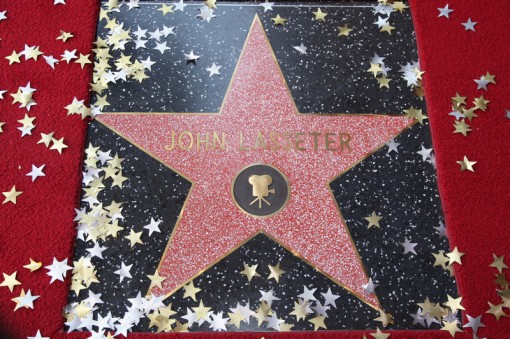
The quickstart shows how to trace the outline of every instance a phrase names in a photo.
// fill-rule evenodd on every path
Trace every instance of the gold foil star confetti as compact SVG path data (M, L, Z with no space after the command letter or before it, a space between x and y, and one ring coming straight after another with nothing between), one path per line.
M446 321L443 321L443 326L441 329L441 330L448 331L452 337L455 337L455 334L458 332L462 332L462 330L457 327L457 320L455 320L450 322Z
M322 21L325 22L325 18L327 15L327 13L322 11L319 7L314 13L313 11L314 16L314 20L318 21Z
M448 257L445 256L443 251L439 251L438 253L432 253L435 259L433 266L440 266L444 269L446 270L447 268L447 264L449 260Z
M372 73L373 73L374 77L378 77L376 76L383 71L380 64L371 62L370 64L370 68L366 71Z
M270 270L270 274L267 279L275 279L276 282L279 283L279 279L282 274L286 272L280 269L280 262L278 262L278 264L274 266L268 265L268 269Z
M129 240L131 248L135 246L137 244L144 244L140 238L142 234L142 231L138 232L133 232L135 231L131 229L130 232L131 233L127 236L124 237Z
M363 218L367 221L368 221L368 228L370 228L373 226L380 228L380 221L383 217L377 215L375 211L373 211L371 215L367 217Z
M64 144L64 137L60 138L61 139L52 138L52 147L51 145L50 150L56 150L60 153L58 154L62 154L63 149L68 148L68 146Z
M337 28L339 32L337 36L349 36L350 32L354 29L348 27L348 25L345 25L341 26L337 26Z
M509 284L504 274L497 274L494 283L498 285L503 288L505 286Z
M309 314L313 312L310 307L311 303L307 300L299 299L298 303L294 301L294 304L293 311L288 314L296 317L296 321L298 322L303 319L307 319L306 318Z
M151 289L156 286L162 289L162 282L168 278L161 276L160 276L158 271L157 269L153 275L147 275L151 282L149 289Z
M474 99L473 103L475 106L475 110L479 110L486 111L487 108L490 101L485 99L483 95L482 95L479 97Z
M201 299L198 307L192 307L192 309L194 312L196 317L196 321L199 322L202 320L203 321L209 321L209 315L210 317L209 311L212 309L209 307L204 306L203 302Z
M60 35L55 39L58 40L63 40L61 41L65 42L69 39L75 36L72 33L63 31L64 30L60 30Z
M15 271L15 272L9 275L5 273L2 273L4 279L1 284L0 282L0 287L6 287L11 291L9 292L13 292L15 286L20 285L22 283L17 280L16 279L17 271Z
M20 57L23 55L20 53L15 52L17 51L13 51L12 54L6 57L5 57L8 61L9 59L9 65L12 65L14 63L20 63Z
M486 313L493 315L496 319L498 322L502 316L504 317L508 316L503 310L503 304L499 304L495 305L489 302L488 303L490 308Z
M25 48L24 49L20 54L24 56L25 57L25 61L32 59L36 61L40 55L45 54L39 50L39 46L29 46L25 44Z
M275 18L271 18L272 21L274 26L282 25L283 26L287 20L288 19L282 18L278 13L277 16Z
M327 328L324 322L325 318L325 316L318 316L308 320L308 321L314 325L314 330L316 331L322 328L324 329L328 329Z
M216 8L217 8L216 4L216 0L205 0L204 3L207 7L211 9Z
M398 12L403 13L406 9L410 8L404 2L400 1L396 1L392 4L394 11L400 11Z
M3 127L5 124L5 122L0 122L0 135L3 131Z
M21 131L21 137L23 137L27 135L31 135L31 131L35 128L35 124L34 126L33 122L35 119L35 117L31 117L26 114L25 113L24 119L18 120L18 122L22 124L22 126L17 128L17 129Z
M14 310L15 311L19 310L18 309L23 307L33 309L34 307L33 303L37 298L38 300L39 296L33 296L31 292L31 290L28 290L26 294L23 288L19 296L15 298L10 299L16 303Z
M113 182L111 188L116 187L116 186L122 189L124 181L128 180L128 178L123 176L122 175L122 171L120 170L116 175L112 176Z
M383 88L384 87L389 89L390 88L389 84L392 80L383 75L379 78L375 78L378 80L379 84L379 88Z
M378 327L375 333L370 333L371 336L376 339L385 339L390 337L390 334L388 333L383 333Z
M92 63L89 58L90 56L90 54L84 55L80 53L80 55L78 59L73 62L80 64L81 68L83 69L86 64L90 64Z
M466 118L470 121L472 121L472 119L477 117L479 116L474 113L475 109L473 108L469 109L463 108L462 111L462 116Z
M16 191L16 187L14 186L13 185L11 189L12 190L1 193L5 196L5 198L2 204L5 204L9 202L16 204L17 202L17 197L23 193L22 191Z
M254 277L260 277L260 274L257 272L256 271L258 265L255 265L251 266L246 264L242 264L244 265L244 270L239 273L244 275L248 278L248 282L251 282L251 279Z
M468 170L469 171L474 172L473 165L474 165L478 162L474 161L469 161L469 160L466 155L463 159L464 160L458 161L455 162L461 166L460 171Z
M497 255L493 254L493 261L490 265L490 267L492 267L497 268L499 273L502 273L503 269L507 269L508 267L504 262L504 255L500 257L496 256Z
M12 93L10 94L13 99L13 104L20 103L20 108L25 108L29 111L31 107L31 106L36 105L36 103L33 99L33 93L37 90L33 88L32 89L29 81L28 83L25 87L21 86L19 87L17 92L16 93Z
M183 287L185 291L183 298L191 297L195 302L196 300L196 294L201 291L201 289L194 286L194 285L193 281L190 281L189 283L183 286Z
M171 5L169 6L163 3L161 7L156 10L160 11L163 15L165 15L169 13L173 13L173 6Z
M189 324L187 323L181 323L177 320L175 323L175 326L172 331L175 332L189 332L188 330Z
M396 27L392 26L388 23L386 24L380 28L380 32L387 32L390 36L392 33L392 32L395 28Z
M452 101L456 107L463 105L466 105L466 101L467 97L464 97L462 96L457 92L455 97L452 97Z
M468 133L472 131L470 125L468 125L465 121L465 119L463 119L459 121L455 121L453 126L454 126L455 129L453 133L459 133L465 136L467 136Z
M246 321L246 318L241 311L242 310L236 310L234 313L230 312L229 311L228 315L230 319L228 323L233 325L240 329L241 323L242 321Z
M118 4L118 0L108 0L107 5L106 5L109 11L110 11L119 7Z
M403 111L406 113L406 117L417 120L420 124L423 124L423 120L428 118L423 114L422 109L417 109L413 107L415 106L412 106L408 109Z
M291 331L294 326L291 324L285 323L285 322L280 324L280 328L279 331L282 332L287 332ZM263 339L262 337L261 339Z
M492 84L496 84L495 78L496 76L491 74L488 72L487 71L486 75L482 76L482 78Z
M104 109L105 106L109 106L110 104L106 101L107 97L107 95L101 96L97 95L96 97L96 101L94 105L100 108L101 110Z
M30 263L26 265L22 266L25 268L30 270L30 272L33 272L41 268L42 264L41 262L37 262L30 258Z
M376 321L381 322L381 323L383 327L387 327L389 325L394 323L393 316L389 313L387 313L383 312L385 311L379 310L379 317L378 317L373 320Z
M453 265L451 264L455 262L455 263L462 264L461 261L461 257L464 256L465 253L459 252L458 248L456 246L453 251L449 253L446 254L446 255L449 259L449 265Z
M447 295L448 301L442 304L445 305L443 306L449 307L452 312L453 313L454 313L458 310L465 310L465 308L461 305L462 297L456 298L454 298L449 295Z

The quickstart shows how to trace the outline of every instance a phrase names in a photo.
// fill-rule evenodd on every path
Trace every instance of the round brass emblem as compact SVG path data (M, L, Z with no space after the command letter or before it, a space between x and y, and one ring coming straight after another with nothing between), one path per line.
M264 164L253 164L242 169L234 179L232 186L232 196L237 206L245 213L257 217L268 217L274 215L283 209L287 203L290 195L290 190L287 179L279 170L272 166Z

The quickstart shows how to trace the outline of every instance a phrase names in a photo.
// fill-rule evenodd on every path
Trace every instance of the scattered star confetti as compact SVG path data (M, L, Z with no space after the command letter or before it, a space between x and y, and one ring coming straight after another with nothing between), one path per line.
M467 31L475 31L475 25L478 23L472 21L470 17L467 22L461 24L465 27L466 32Z
M212 77L214 75L218 75L222 74L218 71L220 70L222 66L218 65L215 65L217 64L213 62L213 64L205 70L209 72L209 77Z
M50 284L54 282L55 280L59 280L63 282L66 275L67 271L72 269L72 267L68 266L67 263L67 259L63 259L62 261L59 261L55 258L53 258L53 261L51 265L46 266L44 267L50 271L46 274L51 277Z
M45 166L45 164L42 165L38 167L34 165L32 165L32 171L27 174L28 177L29 175L32 179L32 182L34 182L36 178L40 177L41 176L45 176L45 173L44 175L43 170Z
M473 165L474 165L478 162L474 161L469 161L469 160L465 155L462 161L457 161L457 165L458 164L461 166L460 171L468 170L469 171L474 172Z
M3 273L3 277L4 279L1 284L0 282L0 287L5 287L9 288L10 292L13 292L15 286L20 285L22 284L17 280L16 279L17 272L15 272L9 275L5 273Z
M364 218L367 222L368 220L368 228L370 228L373 226L380 228L380 226L379 222L382 218L382 217L377 215L375 211L369 216Z
M60 35L55 39L60 40L62 40L64 42L75 36L72 33L61 30L60 33Z
M23 288L19 296L15 298L11 299L11 300L15 302L16 304L14 311L16 311L22 307L27 308L33 309L34 307L33 302L39 298L39 296L32 295L31 289L26 292Z
M349 36L350 32L354 29L348 27L348 25L342 25L344 26L339 26L336 28L340 31L339 32L337 36Z
M37 332L35 336L29 337L26 339L50 339L50 337L43 337L40 331L41 330L37 330Z
M41 262L37 262L30 258L30 262L29 264L22 266L25 268L30 270L30 272L33 272L39 269L42 265L42 263Z
M270 10L273 10L272 6L275 4L272 2L263 2L265 3L261 3L260 6L264 8L264 12L266 12Z
M307 54L307 47L301 42L302 43L298 46L293 46L293 48L300 52L302 54Z
M445 17L449 19L450 18L449 16L452 11L453 13L453 10L449 8L449 4L445 4L447 5L443 8L438 8L438 9L440 13L438 16L439 17Z
M278 13L277 16L271 19L273 22L274 26L282 25L283 26L287 20L286 18L282 18Z
M4 204L10 202L14 204L18 203L17 202L17 197L23 193L22 191L17 191L15 186L12 186L11 190L2 193L5 197L5 198L2 204Z

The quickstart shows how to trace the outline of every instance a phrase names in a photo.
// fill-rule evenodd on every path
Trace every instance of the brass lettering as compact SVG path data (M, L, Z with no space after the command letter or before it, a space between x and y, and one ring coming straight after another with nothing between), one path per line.
M290 138L293 134L289 132L284 132L284 135L285 145L283 149L286 150L286 151L291 149L292 148L292 144L290 140Z
M225 134L226 133L222 132L222 138L221 140L216 132L213 132L213 149L216 149L216 145L218 142L219 147L221 150L225 150L226 141Z
M201 137L201 133L199 132L197 132L197 142L196 147L197 151L200 151L201 149L201 144L205 144L206 151L207 150L209 150L209 134L207 131L205 134L205 139L202 139Z
M181 150L186 150L188 151L192 149L194 144L194 141L192 133L188 131L184 131L179 134L178 140L178 144ZM190 141L188 146L186 148L183 144L183 137L187 135Z
M309 133L313 136L314 142L313 141L314 146L314 150L317 151L318 149L318 137L322 134L318 132L311 132L313 133Z
M331 148L331 144L335 143L335 141L330 139L330 137L335 135L335 133L325 133L325 138L326 150L330 151L334 151L338 150L335 148Z
M239 148L241 151L245 151L250 150L250 148L245 146L244 145L244 137L242 132L240 132L240 144Z
M172 131L171 136L171 145L165 145L164 148L169 151L173 150L175 146L175 133L176 132Z
M350 134L341 132L339 135L340 137L340 149L341 151L344 150L344 144L349 151L350 153L351 149L349 142L351 141L351 137ZM346 137L345 139L343 138Z
M299 145L301 144L305 141L303 139L299 139L306 133L299 132L295 134L295 138L294 142L295 144L295 149L302 151L307 149L302 147Z
M253 149L265 149L266 147L266 143L263 135L262 132L259 131L257 135Z
M273 150L277 150L281 149L281 145L280 147L278 140L279 134L280 133L273 131L270 132L271 148Z

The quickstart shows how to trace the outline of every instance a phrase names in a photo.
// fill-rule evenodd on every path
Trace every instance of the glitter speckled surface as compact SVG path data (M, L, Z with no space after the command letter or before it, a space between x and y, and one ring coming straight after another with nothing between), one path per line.
M153 290L159 294L170 293L261 230L277 240L300 256L374 306L378 306L377 298L365 292L362 286L368 280L329 189L328 182L411 125L411 120L403 117L377 116L310 116L298 114L259 21L255 20L223 107L218 115L155 115L119 114L103 115L100 120L125 137L153 154L194 183L178 225L174 232L160 268L160 274L170 277L163 283L163 290ZM271 164L286 175L291 188L291 195L288 205L278 214L269 218L253 218L242 213L235 205L230 194L231 182L241 169L253 163ZM239 131L253 144L258 131L266 133L271 131L348 133L351 137L351 151L334 152L325 150L324 140L320 143L317 151L313 150L313 139L309 137L305 143L306 151L265 150L239 151ZM172 129L178 133L185 131L200 132L225 132L227 139L226 150L205 151L165 150L164 146L169 144Z
M410 12L392 12L390 22L396 28L391 35L380 31L374 22L381 15L372 5L321 5L328 14L325 23L312 19L316 7L279 4L267 12L257 5L219 3L210 23L196 17L202 4L188 4L185 10L163 15L157 10L162 4L141 2L139 8L129 9L124 5L108 14L134 38L124 45L110 46L109 77L114 77L108 88L101 91L110 105L103 108L104 115L89 123L87 143L101 149L97 155L86 152L81 208L78 212L78 230L74 261L89 257L100 281L81 291L71 288L68 302L89 304L93 309L81 329L96 330L95 320L111 315L133 323L132 332L179 331L234 331L315 330L312 320L323 315L326 330L381 328L377 307L393 315L394 322L387 329L440 328L440 321L423 314L418 304L428 298L434 303L446 303L446 295L457 297L455 281L442 267L435 267L434 253L449 250L448 242L439 226L443 219L436 182L433 153L423 156L423 147L432 152L428 122L408 127L403 111L412 105L425 111L425 105L407 84L402 68L419 67ZM246 215L236 207L230 194L231 184L241 168L254 162L265 162L278 168L289 178L292 201L275 217L259 219ZM139 296L146 294L170 240L167 260L178 260L172 266L162 267L164 291L174 292L162 301L170 315L167 328L153 323L155 314ZM269 140L268 132L303 132L305 151L278 150L239 151L239 132L243 132L244 146L253 146L258 130ZM196 152L196 140L192 151L164 150L170 144L173 130L177 139L180 132L226 133L226 151ZM112 203L122 204L114 222L120 226L117 236L91 241L89 218L102 222ZM316 152L309 132L351 133L351 152L326 152L322 133ZM261 46L242 59L244 80L234 82L226 102L226 92L256 13L264 28L257 27L252 44ZM124 67L116 62L125 54L134 62L151 59L154 63L143 82L122 79ZM391 88L381 88L368 68L376 52L385 61ZM123 157L120 174L127 178L122 187L113 187L106 155ZM340 285L345 279L361 292L368 276L378 286L372 295L356 295ZM176 35L159 36L170 49L162 53L154 49L161 26L174 27ZM344 269L354 264L352 271L332 281L317 265ZM200 291L191 296L177 282L194 273L193 283ZM368 227L365 218L375 210L382 217L381 228ZM112 32L104 18L98 23L98 37L109 40ZM206 317L197 322L195 310L201 304L211 308ZM309 305L306 318L298 318L295 312L297 303ZM416 254L403 252L404 237L416 244ZM270 268L278 263L284 272L277 281L270 276ZM354 29L349 36L338 36L337 26L345 24ZM278 14L289 19L284 26L273 26L271 18ZM201 57L194 63L187 63L183 54L192 50ZM119 282L118 270L124 264L130 266L129 276ZM222 67L219 75L209 76L207 69L214 62ZM250 281L244 273L245 265L256 266L256 274ZM133 245L127 237L133 232L141 234L141 243ZM151 220L158 220L160 233L146 229ZM272 314L261 318L260 309L269 302ZM306 55L293 48L303 42L308 49ZM97 202L90 195L94 186L106 186L97 191ZM236 310L242 310L244 320L235 324ZM104 248L102 258L92 254L97 246ZM329 257L341 252L344 263ZM267 50L274 50L278 64L274 60ZM309 255L304 261L298 250ZM354 247L346 236L349 229ZM316 116L336 112L343 115ZM102 216L94 217L102 205ZM171 112L200 112L193 115ZM96 303L94 296L100 296L102 303ZM387 146L385 141L398 134ZM305 289L312 291L303 299ZM356 249L364 266L359 264ZM289 96L283 77L290 88Z

